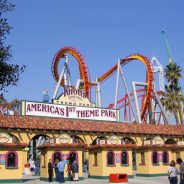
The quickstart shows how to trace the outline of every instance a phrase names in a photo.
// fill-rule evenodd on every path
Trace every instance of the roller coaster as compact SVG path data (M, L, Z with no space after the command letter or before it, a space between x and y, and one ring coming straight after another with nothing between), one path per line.
M116 85L115 100L114 104L109 104L107 108L112 108L120 110L120 113L123 113L121 121L129 122L144 123L169 124L169 119L165 111L160 102L160 96L164 90L163 83L163 68L159 62L154 56L151 62L147 57L140 54L132 54L127 57L119 59L117 63L102 75L95 80L97 81L91 81L89 72L83 56L75 48L69 47L64 47L59 50L54 57L51 68L53 76L57 84L54 91L53 99L57 99L57 95L59 87L60 86L64 88L71 87L74 89L79 89L83 90L87 97L91 100L91 94L92 88L96 88L96 107L101 107L101 85L111 77L115 73L117 73ZM133 86L133 89L130 93L127 86L125 78L122 71L123 67L133 61L134 60L144 63L145 68L146 76L145 82L132 82ZM73 56L76 61L77 61L80 78L75 85L71 83L71 74L69 62L69 57ZM120 94L124 97L118 99L118 94L119 82L120 78L122 78L126 92L126 94ZM159 81L162 81L162 86L160 91L156 91L156 72L160 72ZM59 63L62 63L62 69L59 75ZM136 89L136 86L141 86L141 89ZM157 64L157 66L154 65Z

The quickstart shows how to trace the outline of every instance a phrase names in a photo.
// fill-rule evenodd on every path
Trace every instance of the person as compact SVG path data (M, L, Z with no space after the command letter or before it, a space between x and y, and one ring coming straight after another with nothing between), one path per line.
M55 174L56 178L56 182L59 182L59 172L58 167L59 159L56 159L54 164Z
M31 175L35 175L35 162L32 158L30 161L30 167Z
M176 159L177 164L181 165L179 166L180 178L180 184L184 184L184 163L181 158L177 158L177 161Z
M48 174L49 176L48 181L51 182L52 182L53 178L53 170L52 161L53 160L49 159L48 166Z
M40 160L38 158L35 162L35 175L37 176L38 175L39 177L40 173Z
M77 162L76 161L75 159L71 166L72 173L73 179L73 181L78 181L78 171L79 173L78 169L79 167Z
M170 182L170 184L177 184L178 183L178 179L177 176L179 173L178 169L175 167L175 162L173 159L170 163L170 165L168 169L168 178Z
M71 168L71 162L68 158L67 161L67 169L68 177L68 181L72 181L72 177Z
M89 160L85 159L84 164L84 172L87 172L88 174L88 161Z
M59 181L60 183L64 183L64 171L66 163L66 160L60 160L58 164L59 177Z

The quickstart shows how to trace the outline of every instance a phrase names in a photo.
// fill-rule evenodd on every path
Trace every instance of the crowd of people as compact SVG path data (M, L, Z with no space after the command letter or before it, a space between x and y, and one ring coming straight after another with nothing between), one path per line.
M63 183L64 183L64 171L67 164L67 170L66 170L68 174L68 180L71 181L78 181L79 177L78 172L79 174L79 166L76 160L75 159L72 163L69 159L65 160L62 160L56 159L53 166L52 161L50 158L48 165L48 174L49 176L48 181L51 182L53 181L53 175L54 173L52 172L55 172L56 182Z
M170 184L178 184L178 177L176 176L180 175L180 184L184 184L184 163L181 158L177 158L176 163L173 159L170 163L168 170L168 177ZM176 166L176 164L179 164L179 170Z

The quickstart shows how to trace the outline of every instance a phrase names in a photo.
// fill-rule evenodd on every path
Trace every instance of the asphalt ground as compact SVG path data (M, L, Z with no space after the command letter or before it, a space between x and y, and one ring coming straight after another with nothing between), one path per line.
M136 177L136 176L133 178L128 180L128 184L169 184L169 182L167 176L159 177ZM109 181L107 180L92 179L88 178L84 178L83 180L79 181L66 181L65 184L109 184ZM24 176L24 184L59 184L56 182L51 182L51 183L44 181L40 181L40 180L38 176Z

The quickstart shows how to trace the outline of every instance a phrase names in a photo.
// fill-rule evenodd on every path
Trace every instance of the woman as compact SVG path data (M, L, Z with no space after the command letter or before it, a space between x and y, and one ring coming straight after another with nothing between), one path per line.
M178 179L177 176L179 173L178 169L175 167L175 161L172 160L170 163L170 165L168 169L168 176L170 183L171 184L177 184L178 183Z
M48 174L49 176L48 181L51 182L52 182L53 174L53 170L52 161L53 160L49 159L48 166Z

